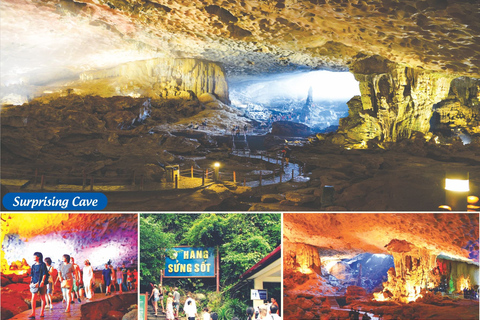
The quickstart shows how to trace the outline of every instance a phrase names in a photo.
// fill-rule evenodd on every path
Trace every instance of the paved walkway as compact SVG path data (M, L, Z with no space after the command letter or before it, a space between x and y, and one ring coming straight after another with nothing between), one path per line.
M87 303L84 297L82 303L78 303L78 299L75 304L71 304L71 312L65 313L66 304L59 302L53 302L53 310L45 309L45 317L40 318L40 307L36 307L36 318L34 319L47 320L51 319L58 320L66 319L73 320L77 320L81 319L81 313L80 308L83 304ZM94 297L89 301L99 301L107 299L111 297L120 294L118 293L114 293L109 296L105 296L105 294L100 293L96 293ZM31 309L17 315L9 319L14 320L27 320L31 313Z
M299 178L303 181L307 181L310 179L301 175L301 166L295 163L290 162L287 166L287 164L284 165L283 172L281 178L278 171L276 172L275 177L271 176L271 171L264 170L260 170L255 171L256 175L258 171L258 176L255 181L250 181L246 183L247 186L252 187L256 187L260 186L259 176L261 171L262 171L262 175L269 174L268 178L262 176L261 186L276 184L292 180L292 172L294 180ZM273 164L277 164L281 165L281 159L268 157L264 155L254 155L247 152L240 152L242 151L233 153L236 156L249 158L254 159L259 159Z

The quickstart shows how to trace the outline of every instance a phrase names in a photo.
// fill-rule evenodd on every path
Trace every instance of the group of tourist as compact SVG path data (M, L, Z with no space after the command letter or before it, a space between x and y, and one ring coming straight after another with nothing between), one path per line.
M74 258L67 254L62 255L62 264L56 270L52 265L52 260L48 257L43 260L43 254L37 251L33 255L34 262L31 267L31 277L30 290L32 294L31 299L32 310L29 319L35 319L35 313L37 297L40 297L41 303L40 317L44 317L44 309L53 309L52 298L55 286L59 281L62 292L63 298L62 302L66 304L65 312L70 312L72 304L77 300L80 304L84 295L87 301L93 298L94 294L95 278L92 266L88 259L84 261L84 267L82 271L79 265L75 263ZM130 290L134 289L133 279L136 279L136 270L132 273L122 265L122 269L118 268L122 273L122 281L118 283L122 293L123 273L125 273L126 278L126 290ZM112 275L106 276L102 271L103 281L109 293L111 283ZM130 272L130 287L128 284L128 272ZM112 270L110 265L106 264L106 269Z
M117 291L120 293L127 291L135 290L136 288L138 273L136 269L132 272L132 271L126 268L124 264L116 269L110 264L106 263L105 265L105 269L102 270L102 279L105 286L105 295L109 295L113 292ZM118 285L118 290L116 289Z
M177 287L174 287L172 292L166 292L161 284L158 285L150 283L152 290L150 296L147 291L148 300L152 300L152 303L156 318L158 315L159 302L162 308L162 311L165 315L167 320L173 320L179 317L180 303L180 294ZM275 298L271 298L271 302L265 301L264 305L254 308L251 307L247 308L246 313L248 320L260 319L273 320L281 320L279 313L279 306ZM195 300L193 298L191 293L187 293L187 298L183 307L183 310L188 320L194 320L199 318L198 311ZM201 318L203 320L217 320L219 315L215 312L212 312L205 306ZM166 309L164 303L164 296L167 295ZM232 320L239 319L234 317Z
M480 287L476 286L476 289L472 288L464 288L463 290L463 294L465 299L470 299L477 300L479 299L478 292L479 288Z
M196 130L200 129L201 126L203 128L201 129L206 129L207 125L207 119L204 119L200 126L198 122L197 121L194 125L193 121L188 125L186 127L187 129L191 129Z

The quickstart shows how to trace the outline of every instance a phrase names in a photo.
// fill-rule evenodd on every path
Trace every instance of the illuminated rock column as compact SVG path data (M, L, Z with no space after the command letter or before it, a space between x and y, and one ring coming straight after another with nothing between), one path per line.
M393 239L386 247L394 259L395 268L388 271L388 281L383 283L384 289L382 294L375 294L375 300L393 300L408 303L422 297L422 291L428 288L432 288L438 285L440 279L432 272L436 266L436 255L423 248L419 248L404 240L399 240Z
M448 95L451 81L453 77L393 63L378 57L372 57L355 62L350 69L360 83L361 101L353 99L349 103L349 116L340 121L339 133L346 135L347 141L358 144L360 146L370 139L377 138L381 141L394 142L404 138L411 138L415 131L426 133L430 130L430 119L433 113L433 105Z
M292 270L297 270L303 273L307 274L314 273L321 274L321 263L318 248L313 246L301 243L296 243L288 246L288 250L285 254L285 268Z

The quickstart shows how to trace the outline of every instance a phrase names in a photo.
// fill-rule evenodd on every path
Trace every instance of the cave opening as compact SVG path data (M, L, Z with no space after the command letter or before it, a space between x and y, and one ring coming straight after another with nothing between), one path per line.
M288 73L272 74L258 76L237 76L229 79L229 93L232 105L245 113L245 116L258 122L268 127L273 121L290 121L304 124L311 128L312 132L333 132L338 128L339 119L348 115L348 109L347 102L353 97L360 94L359 83L351 72L338 72L322 70L314 71L300 71Z

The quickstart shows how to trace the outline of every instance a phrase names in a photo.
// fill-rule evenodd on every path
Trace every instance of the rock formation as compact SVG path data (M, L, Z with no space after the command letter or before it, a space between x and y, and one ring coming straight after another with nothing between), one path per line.
M395 142L402 139L409 138L416 132L427 133L430 128L430 121L433 111L433 105L447 96L452 77L396 64L378 57L373 57L357 61L351 66L351 70L360 83L361 99L353 98L348 104L351 112L348 117L340 120L339 132L344 134L347 143L357 146L366 146L367 140L376 139L386 142Z
M443 100L434 106L434 113L432 119L432 130L447 134L451 132L461 131L470 135L480 134L480 80L465 77L461 77L453 80L447 97Z
M80 75L80 81L64 84L69 88L74 89L74 92L83 95L99 95L103 97L122 96L145 97L169 99L192 99L192 92L197 96L206 93L211 93L224 103L229 103L228 86L223 68L218 64L213 62L195 59L178 59L158 58L146 60L130 62L109 69L85 72Z
M303 244L300 243L295 245L289 246L288 251L284 251L284 265L290 268L299 270L300 272L308 274L314 272L321 275L321 263L319 254L318 250L315 246Z

